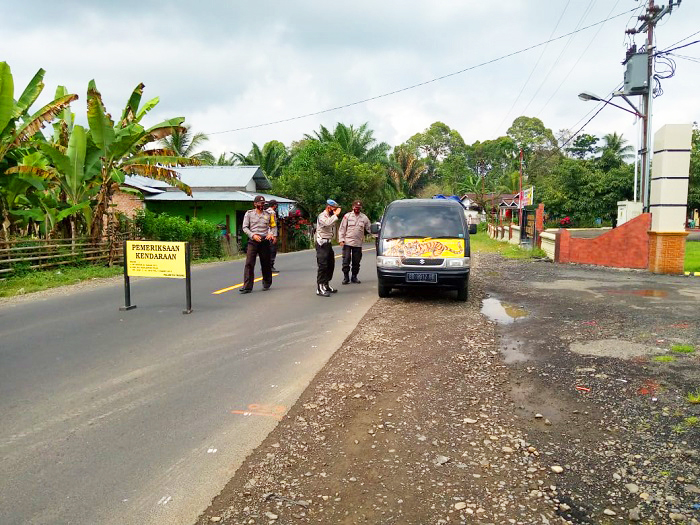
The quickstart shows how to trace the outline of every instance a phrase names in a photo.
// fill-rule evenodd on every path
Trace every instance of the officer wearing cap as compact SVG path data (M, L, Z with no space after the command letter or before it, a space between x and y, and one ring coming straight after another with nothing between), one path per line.
M318 266L316 295L324 297L329 297L329 295L338 291L329 285L333 275L335 263L334 254L332 247L332 239L334 235L335 223L337 223L341 209L337 202L329 198L326 202L326 208L319 215L317 219L315 239L315 244Z
M340 224L338 237L340 246L342 247L342 269L344 276L342 283L344 285L349 284L350 282L359 284L361 281L357 278L360 267L360 262L362 258L362 247L364 240L365 233L370 234L370 222L367 216L361 212L362 204L361 200L355 200L352 205L352 211L345 214L342 219ZM349 276L352 269L352 277Z
M277 224L278 230L278 234L280 225L279 221L278 208L278 202L274 199L272 199L266 203L268 206L267 211L274 216L275 223ZM270 250L270 262L271 268L274 273L279 271L275 268L275 264L278 246L277 239L271 243Z
M263 291L269 290L272 283L272 268L270 260L270 244L276 242L277 232L277 227L274 216L264 209L265 197L258 195L253 200L254 208L245 212L242 228L249 238L247 246L246 259L244 270L244 284L240 290L240 294L246 294L251 292L253 288L256 258L259 254L262 274Z

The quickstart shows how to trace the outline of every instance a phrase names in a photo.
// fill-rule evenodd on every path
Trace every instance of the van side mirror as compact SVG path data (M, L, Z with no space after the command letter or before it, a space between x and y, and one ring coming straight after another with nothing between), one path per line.
M469 234L476 234L477 232L477 224L469 224Z
M379 222L375 222L370 225L370 232L373 234L378 234L381 228L381 224Z

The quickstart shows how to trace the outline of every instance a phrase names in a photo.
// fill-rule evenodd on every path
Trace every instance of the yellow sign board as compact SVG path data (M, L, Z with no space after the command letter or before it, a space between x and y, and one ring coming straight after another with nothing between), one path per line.
M465 243L464 239L447 238L400 238L396 239L389 239L384 241L383 252L385 256L426 258L451 258L464 257L465 249Z
M186 242L138 241L126 241L126 263L128 276L158 277L186 279Z

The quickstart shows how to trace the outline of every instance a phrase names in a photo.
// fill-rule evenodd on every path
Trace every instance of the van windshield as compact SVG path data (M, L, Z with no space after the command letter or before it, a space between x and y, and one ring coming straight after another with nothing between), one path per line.
M428 205L424 206L395 206L389 209L382 227L382 237L387 238L414 237L418 238L427 237L439 238L450 237L464 238L463 222L458 210L453 207L433 206Z

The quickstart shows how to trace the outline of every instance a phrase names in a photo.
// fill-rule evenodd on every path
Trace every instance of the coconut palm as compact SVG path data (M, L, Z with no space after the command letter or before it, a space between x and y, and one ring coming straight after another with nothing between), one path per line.
M273 180L279 177L282 173L283 168L289 164L291 157L284 144L278 141L270 141L264 145L262 149L255 143L253 143L250 151L247 155L240 153L232 153L232 157L238 163L242 165L253 166L259 166L264 173L269 179Z
M332 133L322 125L318 131L314 132L314 136L309 135L305 135L306 140L316 140L323 143L337 143L345 153L352 155L362 162L387 164L387 154L391 147L385 142L378 143L373 136L373 131L368 128L368 123L364 123L358 129L338 122L335 129Z
M421 183L424 176L427 172L427 165L408 147L403 145L396 147L389 160L388 169L388 176L390 184L398 194L404 197L415 195Z
M623 138L623 134L618 135L615 131L614 133L604 135L602 139L603 143L602 146L597 147L595 150L601 154L599 158L607 156L621 163L626 161L634 156L634 148L629 144L627 140Z
M179 129L174 130L170 136L165 138L160 141L160 145L164 148L173 151L176 156L186 158L197 160L203 164L210 165L214 164L216 160L211 152L206 150L196 151L210 138L205 134L201 132L193 134L188 126L182 126L181 130Z

